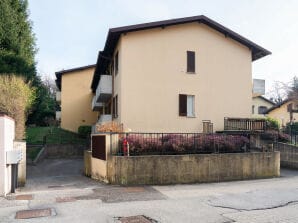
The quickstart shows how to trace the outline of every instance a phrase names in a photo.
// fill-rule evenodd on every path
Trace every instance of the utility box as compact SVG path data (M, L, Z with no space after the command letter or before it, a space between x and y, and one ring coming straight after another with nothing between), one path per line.
M6 154L6 164L18 164L22 159L22 151L18 150L10 150L12 151L7 151Z
M13 119L5 115L1 114L0 115L0 196L7 196L5 195L11 192L11 165L7 164L7 152L12 151L13 149L13 143L15 136L15 123ZM19 153L17 156L18 157Z

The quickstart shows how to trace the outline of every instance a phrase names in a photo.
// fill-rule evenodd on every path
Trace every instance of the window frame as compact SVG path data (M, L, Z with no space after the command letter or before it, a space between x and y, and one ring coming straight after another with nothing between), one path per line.
M195 95L179 94L179 116L183 117L187 117L190 118L196 117L195 114ZM190 113L189 108L190 110L189 101L190 101L189 98L191 98L191 107L192 111Z
M268 109L268 107L267 106L258 106L258 114L265 114ZM263 110L263 111L262 110ZM262 111L262 112L261 112Z

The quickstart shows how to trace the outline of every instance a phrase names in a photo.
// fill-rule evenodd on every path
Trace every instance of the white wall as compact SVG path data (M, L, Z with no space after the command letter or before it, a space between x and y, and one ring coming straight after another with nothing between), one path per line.
M6 164L6 152L10 150L13 150L13 143L15 136L15 124L14 120L9 117L4 115L0 115L0 196L4 196L10 192L11 186L11 167L7 165Z

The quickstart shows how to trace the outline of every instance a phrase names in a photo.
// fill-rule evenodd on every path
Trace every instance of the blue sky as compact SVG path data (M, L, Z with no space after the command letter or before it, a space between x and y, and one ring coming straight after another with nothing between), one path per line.
M39 73L54 78L54 71L96 63L97 52L103 48L107 33L109 28L127 25L203 14L271 51L273 54L253 63L253 77L266 79L267 90L274 81L289 82L294 75L298 75L298 37L298 0L224 0L210 0L206 1L196 0L185 0L181 1L173 0L79 0L52 0L48 1L34 0L29 0L30 19L33 23L33 30L37 39L38 53L36 57Z

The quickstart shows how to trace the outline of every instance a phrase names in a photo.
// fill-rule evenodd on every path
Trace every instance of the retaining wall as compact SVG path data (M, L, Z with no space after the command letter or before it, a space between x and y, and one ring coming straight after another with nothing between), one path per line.
M149 184L168 184L191 183L216 182L225 181L278 177L280 174L280 156L279 152L253 152L250 153L216 154L177 155L153 156L133 156L129 157L117 156L110 156L107 163L107 179L109 183L126 185Z
M56 145L46 145L45 144L44 157L49 158L82 158L84 154L84 150L88 147L85 145L62 144L58 144Z
M298 169L298 147L296 146L283 143L279 143L275 144L275 149L279 151L280 153L280 163L281 167L284 167Z

